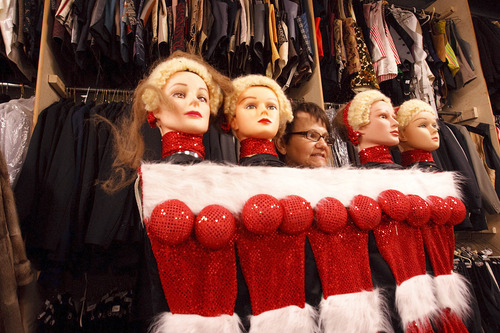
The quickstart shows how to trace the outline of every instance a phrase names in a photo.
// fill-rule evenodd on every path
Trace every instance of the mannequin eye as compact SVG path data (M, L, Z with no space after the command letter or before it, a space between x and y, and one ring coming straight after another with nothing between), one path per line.
M247 104L245 107L245 109L254 109L257 107L253 104Z
M172 95L172 97L179 98L184 98L185 96L185 94L181 92L174 92Z
M278 110L277 106L275 105L270 105L269 104L268 109L273 110Z
M208 98L202 95L197 97L199 98L198 99L203 102L205 103L208 102Z

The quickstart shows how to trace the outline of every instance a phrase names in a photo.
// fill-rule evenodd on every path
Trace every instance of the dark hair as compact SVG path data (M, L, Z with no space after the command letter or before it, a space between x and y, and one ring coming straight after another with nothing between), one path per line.
M331 133L331 126L330 121L325 111L318 105L312 102L292 102L292 110L294 118L292 122L287 123L283 137L284 143L288 144L291 137L291 133L293 130L295 122L297 118L296 117L298 112L304 112L311 115L315 120L323 123L329 133Z

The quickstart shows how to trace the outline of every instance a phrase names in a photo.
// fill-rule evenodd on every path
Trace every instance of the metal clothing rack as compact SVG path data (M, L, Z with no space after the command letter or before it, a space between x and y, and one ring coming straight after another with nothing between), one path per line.
M89 88L73 87L68 87L64 89L66 90L65 96L69 98L73 97L76 101L77 93L84 93L82 94L78 94L79 98L83 99L86 103L91 94L93 94L93 100L103 102L113 102L118 101L131 102L133 96L134 90L114 89Z
M8 95L8 89L11 88L19 89L20 89L20 97L23 98L25 97L25 89L27 89L31 91L30 95L34 95L36 89L28 85L21 83L1 82L0 83L0 92Z

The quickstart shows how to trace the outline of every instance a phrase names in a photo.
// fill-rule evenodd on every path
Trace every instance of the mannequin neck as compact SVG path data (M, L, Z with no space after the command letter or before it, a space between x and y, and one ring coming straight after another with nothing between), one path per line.
M389 146L379 145L381 146L374 146L360 150L359 153L360 162L362 165L368 163L372 162L379 163L394 163L391 155L389 151Z
M415 163L420 162L435 162L434 160L431 152L419 149L415 149L411 150L408 150L401 153L401 160L402 158L401 165L405 167L406 167Z
M204 159L205 155L205 149L202 140L203 135L190 134L174 131L170 131L172 132L168 132L162 136L162 158L175 154L180 153L180 154L184 153L198 158Z
M248 138L241 141L240 154L240 158L248 157L259 154L268 154L273 155L277 157L277 155L273 141L265 139Z

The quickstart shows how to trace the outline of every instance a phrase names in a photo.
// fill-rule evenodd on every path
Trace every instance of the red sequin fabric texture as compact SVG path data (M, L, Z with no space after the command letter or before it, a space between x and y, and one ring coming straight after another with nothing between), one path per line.
M463 333L467 333L469 332L465 326L460 318L448 308L445 308L440 314L440 320L438 323L438 332Z
M368 233L359 229L348 216L347 211L341 202L334 198L328 197L320 199L315 208L315 215L316 225L310 231L308 235L318 270L325 299L333 295L356 293L364 290L369 291L373 290L368 257Z
M346 226L348 214L343 204L338 200L331 197L327 197L320 200L317 204L314 211L315 216L316 226L322 231L329 234L340 230Z
M387 190L380 193L378 197L378 202L383 212L388 215L392 219L398 221L406 220L409 214L411 209L410 202L406 195L396 190Z
M294 305L303 308L305 304L305 289L304 264L305 232L294 235L282 232L276 222L279 215L276 205L277 199L267 195L259 195L249 199L245 204L241 216L243 224L240 228L236 244L243 274L249 290L253 315L258 315L263 312ZM273 227L263 228L269 219ZM266 210L272 211L271 217L263 214ZM283 220L283 212L281 208L281 220Z
M358 227L363 230L372 230L380 223L381 219L381 210L379 204L373 199L369 197L362 195L357 195L352 200L348 209L350 215L354 223Z
M173 154L179 152L189 151L197 153L203 160L205 156L205 149L202 140L202 135L197 135L184 133L175 131L171 131L164 134L162 138L162 159Z
M373 289L368 258L368 232L360 230L348 217L347 210L341 202L334 198L328 197L322 199L317 203L314 211L316 224L310 231L308 235L314 255L325 299L333 295L356 293L365 290L369 291Z
M429 200L432 211L431 223L422 227L422 232L425 246L431 263L436 276L450 274L453 269L453 262L455 245L453 225L459 223L465 218L466 210L462 202L458 199L452 197L448 197L444 199L434 196L429 196ZM435 223L435 219L438 220L439 223Z
M242 210L243 222L246 228L251 232L257 234L264 235L274 233L281 223L283 218L283 211L277 199L270 195L260 194L250 198L244 205Z
M203 316L218 316L222 314L233 314L237 294L236 271L236 262L233 237L229 235L234 226L213 227L213 225L225 222L234 223L234 218L221 218L221 214L227 214L226 210L213 207L208 208L196 221L207 220L212 226L202 228L199 234L210 246L220 248L213 250L202 245L194 236L192 221L192 214L184 203L177 200L171 200L159 205L154 209L151 219L146 223L148 234L156 261L164 293L171 312L175 314L197 314ZM221 240L221 236L226 239L225 245ZM214 235L208 235L212 230ZM218 222L213 221L218 218Z
M406 167L415 163L420 162L434 162L434 160L431 152L423 150L417 149L413 150L406 151L401 153L401 165L405 167Z
M283 209L283 220L280 226L280 230L285 233L295 235L303 232L311 226L313 222L314 216L313 210L310 203L303 198L299 196L292 195L278 201Z
M432 328L430 321L426 318L426 319L418 323L414 321L410 324L408 326L405 331L405 333L434 333L434 331Z
M389 217L387 213L393 210L389 207L399 205L401 199L399 195L387 195L388 192L383 192L383 201L387 201L384 205L385 209L382 221L374 230L374 234L377 246L382 256L389 265L398 285L407 280L418 275L422 275L426 273L424 250L422 236L420 230L411 226L405 222L397 221Z
M313 252L321 282L324 300L330 296L335 295L355 293L363 291L372 291L373 287L369 263L368 238L368 232L362 230L355 226L352 220L346 216L346 221L338 224L339 229L332 233L327 233L320 229L318 225L314 226L308 234L308 236Z
M224 207L217 205L209 205L201 210L196 219L195 224L195 234L198 241L205 246L213 250L219 249L226 245L231 240L232 240L235 234L236 228L235 220L232 214Z
M453 226L463 221L466 215L466 208L460 200L452 197L448 197L444 199L432 195L428 199L432 211L430 222L421 228L426 252L431 263L435 276L446 275L450 275L454 267L453 266L455 243ZM468 332L460 318L448 308L442 310L438 322L440 326L440 332L459 332L457 333Z
M361 165L371 162L382 163L394 163L391 155L387 146L376 146L370 147L359 151L359 156Z
M431 215L431 210L430 206L425 199L419 196L410 194L409 193L408 197L410 204L410 213L407 220L408 224L414 227L421 227L428 223Z
M258 154L268 154L273 155L277 157L278 156L276 152L274 143L271 140L263 139L248 138L241 141L240 154L240 158L252 156Z

